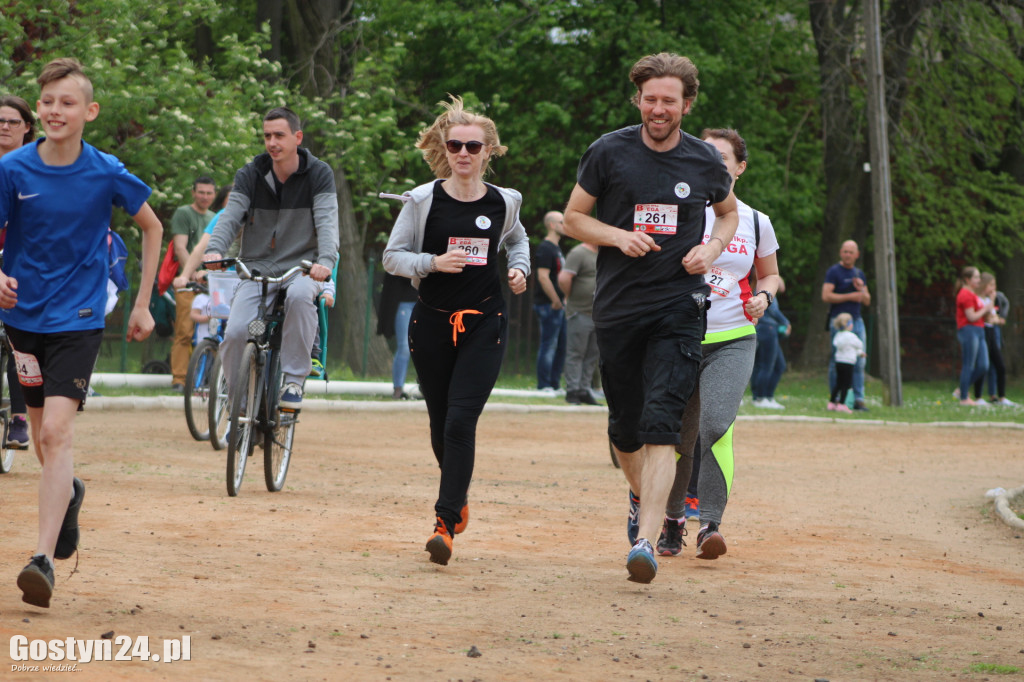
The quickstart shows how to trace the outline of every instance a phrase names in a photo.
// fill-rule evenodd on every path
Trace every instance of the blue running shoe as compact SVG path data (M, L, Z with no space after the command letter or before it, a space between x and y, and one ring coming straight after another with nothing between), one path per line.
M631 548L636 544L638 533L638 519L640 503L640 499L630 489L629 494L629 512L627 524L627 536Z
M641 538L633 547L628 556L626 566L629 573L628 580L645 584L650 583L657 574L657 564L652 546L646 538Z
M684 514L687 521L694 519L699 522L700 514L699 499L696 497L692 497L686 496L684 504Z

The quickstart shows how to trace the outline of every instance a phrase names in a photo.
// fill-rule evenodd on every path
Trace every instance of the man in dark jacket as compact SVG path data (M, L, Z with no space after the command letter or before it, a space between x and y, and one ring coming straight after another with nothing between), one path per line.
M300 146L303 136L298 116L288 108L280 107L267 112L263 122L265 152L237 172L227 207L219 219L205 254L205 261L219 260L244 226L239 257L244 260L259 259L263 272L280 274L304 260L314 262L308 277L297 275L281 285L270 285L271 300L281 291L285 292L285 318L283 324L281 363L284 380L280 406L292 409L301 408L303 383L311 368L310 352L318 324L315 300L337 261L339 244L337 195L332 168ZM247 326L256 316L261 287L252 281L243 281L236 290L224 339L220 349L229 389L234 385L234 375L248 336Z

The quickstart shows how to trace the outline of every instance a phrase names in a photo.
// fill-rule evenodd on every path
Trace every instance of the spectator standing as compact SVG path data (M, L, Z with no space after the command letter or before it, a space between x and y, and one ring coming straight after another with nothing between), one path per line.
M757 340L757 347L751 381L751 388L754 407L765 409L785 409L785 406L775 400L774 394L781 377L787 367L780 341L781 336L789 337L791 330L791 324L781 311L777 296L768 307L764 315L756 326ZM784 293L785 289L784 281L779 277L778 295Z
M599 404L591 391L594 373L599 357L594 324L592 316L594 292L596 285L597 245L584 242L573 247L567 256L565 266L558 276L558 284L566 298L566 323L567 333L565 370L566 386L566 401L571 404Z
M870 305L871 297L863 271L856 267L856 262L860 255L857 243L851 239L841 244L839 261L828 269L822 289L822 300L830 305L829 316L830 344L837 331L834 324L835 317L844 312L850 314L853 321L853 333L857 335L866 347L866 331L861 307ZM855 363L852 384L854 399L853 409L857 411L868 411L864 399L864 383L865 361L863 355ZM829 394L835 393L836 375L834 353L834 345L829 364Z
M1009 316L1010 304L1004 293L998 290L997 283L993 281L995 314L994 330L997 346L1002 356L1003 342L1002 334ZM1017 403L1007 398L1005 394L1005 362L1001 378L997 371L995 375L996 392L995 397L996 404L1008 407L1016 407ZM989 380L990 392L994 375L990 367Z
M853 331L854 326L852 316L848 313L839 313L832 322L835 332L832 337L834 362L836 371L836 384L830 395L827 410L850 413L851 409L846 404L847 393L852 386L854 368L858 359L865 356L863 341Z
M580 160L576 183L566 209L566 234L599 247L593 317L596 326L603 385L609 406L608 434L630 488L630 518L636 517L637 537L625 561L629 580L649 584L658 573L652 541L656 541L672 483L682 415L697 380L709 290L704 277L735 234L738 218L731 178L716 148L680 130L683 117L690 111L698 91L697 67L688 58L666 52L641 58L632 68L629 77L635 88L632 102L638 107L642 123L606 134L593 143ZM709 240L702 242L706 208L710 203L717 218Z
M392 373L393 390L392 399L398 400L410 398L404 390L410 357L409 341L408 337L409 323L417 298L417 292L408 278L385 273L378 317L378 333L388 338L395 337L396 347L393 358Z
M32 141L35 136L34 124L35 120L28 103L22 98L12 95L0 96L0 157ZM4 447L19 449L27 449L30 441L27 413L24 395L17 374L16 363L10 361L7 366L7 374L11 411L11 419ZM4 245L5 229L0 235L0 249Z
M982 400L984 385L987 376L989 394L988 403L1009 406L1016 405L1005 397L1006 375L1004 359L1002 353L1001 330L1006 321L999 304L996 280L993 274L986 272L981 274L980 285L980 297L982 302L992 307L992 311L985 316L984 323L985 341L989 359L989 368L984 377L978 379L974 385L974 401ZM1008 303L1003 295L1004 308L1008 308Z
M564 228L563 213L551 210L544 217L546 236L537 247L534 259L538 286L534 295L534 309L538 319L540 336L536 367L539 390L553 392L561 388L561 377L566 355L566 320L564 308L564 296L558 284L558 277L565 263L559 244Z
M192 202L175 210L171 223L172 243L176 260L182 266L186 265L190 253L196 245L215 214L209 210L216 196L216 189L213 179L207 176L200 176L194 182L191 190ZM176 319L171 354L172 389L178 392L183 391L191 352L194 332L194 323L191 316L192 305L195 293L187 290L179 291L175 288Z
M958 330L957 334L962 353L962 361L959 386L954 392L954 396L960 399L960 404L964 406L989 406L987 402L970 400L970 386L988 372L988 354L984 334L984 319L992 310L991 302L986 305L977 294L982 280L978 269L972 266L966 266L961 272L959 280L959 290L956 297L956 321Z

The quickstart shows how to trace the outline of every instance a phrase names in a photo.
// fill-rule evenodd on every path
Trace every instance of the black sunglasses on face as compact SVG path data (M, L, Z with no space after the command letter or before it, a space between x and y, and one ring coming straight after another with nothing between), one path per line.
M474 155L478 154L484 146L483 142L476 141L462 142L461 140L448 140L445 144L447 151L453 154L459 154L464 145L469 154Z

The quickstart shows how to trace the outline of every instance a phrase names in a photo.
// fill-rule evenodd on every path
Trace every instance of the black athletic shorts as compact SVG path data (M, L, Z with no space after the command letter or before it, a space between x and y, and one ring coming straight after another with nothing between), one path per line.
M702 355L701 346L706 327L704 305L688 296L672 308L658 311L615 327L596 329L603 389L608 403L609 413L608 433L612 443L622 452L634 452L644 445L675 445L679 443L679 433L683 412L694 388Z
M17 372L28 407L42 408L47 396L61 396L78 400L84 405L91 377L99 351L104 329L48 333L29 332L6 326L6 330L13 349Z

